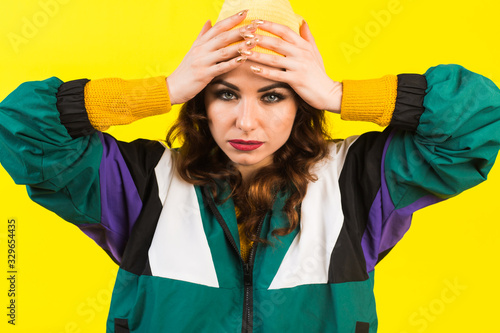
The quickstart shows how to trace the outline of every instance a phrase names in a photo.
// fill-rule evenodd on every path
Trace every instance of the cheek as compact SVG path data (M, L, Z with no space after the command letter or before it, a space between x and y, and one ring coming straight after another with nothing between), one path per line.
M212 135L216 140L220 136L225 134L230 128L233 121L230 112L228 112L227 108L222 107L218 107L212 103L211 107L206 108L209 128Z
M210 102L212 103L206 103L206 111L208 122L210 126L214 126L221 117L220 116L220 109L215 102Z
M214 98L205 96L205 109L209 124L211 124L215 123L219 120L224 112L224 105Z
M277 135L284 135L288 136L292 129L296 114L296 109L293 105L277 112L275 112L266 120L267 126L269 131L273 132Z

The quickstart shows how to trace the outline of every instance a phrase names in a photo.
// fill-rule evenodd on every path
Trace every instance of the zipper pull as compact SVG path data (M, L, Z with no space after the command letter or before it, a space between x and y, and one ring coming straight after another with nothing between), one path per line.
M245 263L244 266L244 280L245 286L252 286L252 271L249 264L247 263Z

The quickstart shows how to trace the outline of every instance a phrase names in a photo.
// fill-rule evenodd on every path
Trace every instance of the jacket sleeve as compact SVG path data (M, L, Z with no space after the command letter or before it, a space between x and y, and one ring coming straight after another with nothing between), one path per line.
M367 222L363 229L362 245L369 271L399 241L410 226L412 213L421 208L454 196L484 181L493 165L500 147L500 91L493 82L458 65L441 65L429 69L424 75L408 74L389 76L376 80L344 82L344 95L342 117L348 120L367 120L383 125L390 125L379 135L367 135L375 142L383 140L380 151L380 176L379 191L371 196Z
M406 116L403 110L397 110L392 117L411 130L406 131L396 131L388 147L385 162L385 176L389 192L396 210L410 206L428 195L441 199L449 198L484 181L493 165L500 147L500 92L493 82L482 76L469 71L462 67L455 66L440 66L429 69L424 75L427 82L421 113L417 112L413 115Z
M130 168L122 153L120 147L128 144L118 142L108 135L97 131L116 124L124 124L145 116L167 112L170 106L164 78L131 81L112 79L91 81L84 79L64 83L56 77L41 81L23 83L0 103L0 162L16 183L26 185L29 196L34 201L54 212L64 219L75 224L102 246L114 260L119 261L128 237L129 231L140 210L140 197L136 179L132 178ZM124 211L112 207L127 207ZM157 155L162 150L156 147Z

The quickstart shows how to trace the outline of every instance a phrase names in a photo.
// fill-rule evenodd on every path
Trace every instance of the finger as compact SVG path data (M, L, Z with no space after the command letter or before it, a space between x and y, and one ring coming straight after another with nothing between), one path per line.
M259 24L258 28L269 32L280 37L289 43L293 43L300 44L303 40L297 33L287 26L277 23L269 21L263 21L265 23Z
M290 81L289 74L288 72L282 70L265 68L261 66L251 65L250 68L254 73L267 79L274 81L283 82L288 84L293 88Z
M300 28L300 36L312 44L315 44L315 40L313 36L307 23L306 23L304 19L303 22Z
M238 30L232 30L224 32L223 32L216 36L212 39L206 43L208 50L213 51L227 46L231 44L242 40L243 38Z
M215 56L215 59L211 59L212 62L215 62L228 59L230 57L234 56L239 49L248 51L257 45L255 38L256 36L254 32L246 27L243 27L238 30L231 30L220 34L205 44L204 49L211 53L211 56ZM245 40L240 43L236 43L242 40L243 39Z
M267 54L259 52L252 52L252 54L249 54L248 57L249 60L281 70L294 70L296 66L294 66L294 61L290 58L272 54Z
M301 26L300 30L301 36L304 39L311 45L312 45L316 53L319 54L319 50L316 44L314 36L313 36L308 24L304 20L302 25Z
M314 51L317 61L321 63L323 70L324 66L323 62L322 57L316 44L314 36L313 36L309 26L305 20L303 20L303 24L301 25L300 32L302 38L303 38L310 43L313 47Z
M201 65L208 67L214 66L218 63L234 60L239 59L237 58L242 57L245 59L239 62L245 61L252 52L250 51L251 49L246 46L244 42L228 46L215 51L208 54L203 58L201 60Z
M227 61L220 62L214 65L209 67L207 70L207 74L211 77L213 78L226 73L238 67L247 60L247 57L243 55L240 55Z
M289 43L278 37L273 37L261 35L255 35L258 40L257 45L266 49L274 51L282 55L287 56L295 56L299 55L299 48L294 44Z
M232 29L228 31L223 32L218 35L207 43L215 42L210 45L212 49L218 49L227 46L228 44L236 42L242 39L244 39L249 42L254 41L246 46L250 46L254 44L256 35L255 33L257 28L255 24L251 24L240 27L239 29Z
M249 25L236 29L232 29L228 31L225 31L217 35L213 38L209 40L204 42L202 41L197 43L198 46L203 46L204 50L213 51L218 50L231 44L240 41L244 39L248 41L254 40L256 27L253 25ZM252 45L248 45L249 47Z
M223 20L217 23L209 30L202 36L201 41L207 41L215 37L221 33L227 31L231 29L243 21L246 17L247 11L242 11Z
M201 36L205 34L212 26L211 24L211 20L208 20L204 25L197 38L197 39Z

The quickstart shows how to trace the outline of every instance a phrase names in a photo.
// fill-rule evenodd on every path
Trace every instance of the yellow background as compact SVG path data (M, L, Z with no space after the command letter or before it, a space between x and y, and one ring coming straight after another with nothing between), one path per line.
M141 78L171 73L180 62L207 19L216 20L223 0L209 1L194 0L132 1L25 0L21 1L3 1L0 5L0 100L23 82L57 76L63 80L83 78L95 79L104 77ZM394 250L378 267L376 278L376 293L380 324L379 333L448 332L500 332L498 321L500 290L498 283L499 264L498 247L500 213L499 208L500 164L490 172L490 180L456 198L416 213L411 230ZM409 72L422 73L429 67L442 63L457 63L500 83L499 18L499 6L495 0L477 0L469 2L422 0L296 1L290 1L295 10L307 20L323 55L328 73L334 80L375 78L383 75ZM0 332L104 332L110 294L117 268L102 250L76 228L34 204L28 198L24 187L16 185L0 167L0 261L2 269L0 288ZM7 250L6 243L7 219L17 218L17 297L16 327L7 324ZM138 137L160 139L164 137L168 122L175 116L175 111L168 115L142 120L132 125L113 129L110 133L123 140L131 140ZM342 137L380 128L373 125L342 122L332 115L334 136Z

